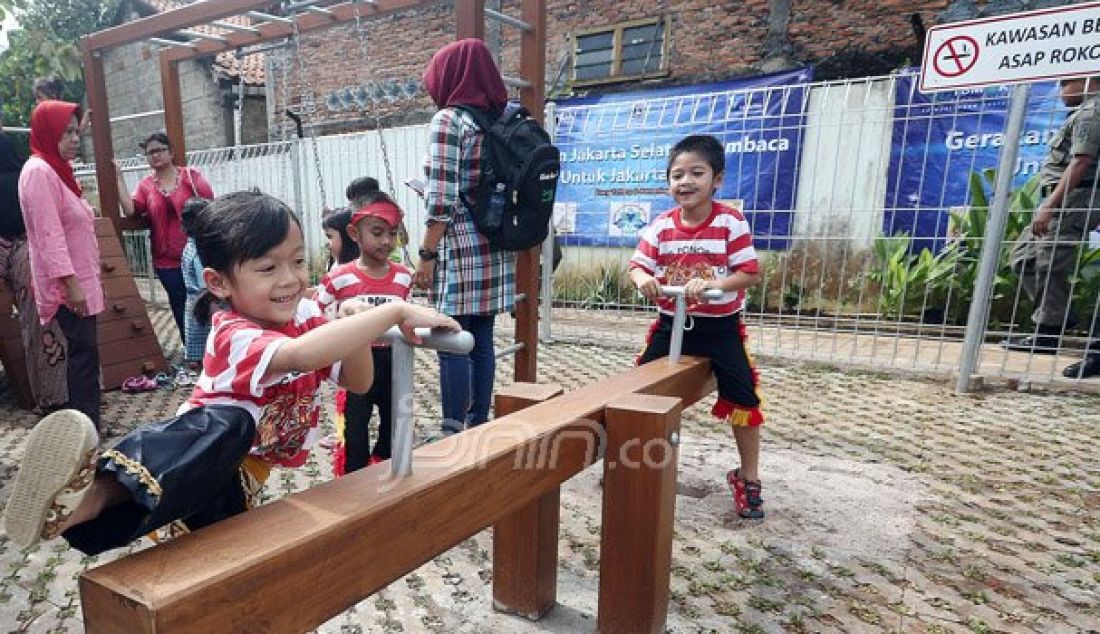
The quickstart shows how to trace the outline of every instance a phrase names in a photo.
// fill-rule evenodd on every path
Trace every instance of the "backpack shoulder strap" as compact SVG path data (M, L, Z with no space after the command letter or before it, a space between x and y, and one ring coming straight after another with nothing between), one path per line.
M451 108L468 113L474 120L479 129L485 133L489 130L499 117L495 117L491 112L482 109L464 105L456 105Z

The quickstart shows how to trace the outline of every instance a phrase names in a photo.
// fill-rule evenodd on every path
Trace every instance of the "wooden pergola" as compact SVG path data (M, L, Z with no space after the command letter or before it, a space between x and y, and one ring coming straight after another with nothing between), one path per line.
M135 225L119 215L119 190L114 172L109 103L105 85L104 52L129 44L149 40L166 45L159 54L166 131L179 161L186 162L186 141L178 64L182 61L215 55L302 33L324 29L360 18L369 19L435 2L422 0L356 0L323 6L319 3L300 3L303 12L288 16L269 13L278 4L269 0L205 0L91 34L82 39L87 93L91 119L98 188L103 216L111 219L118 231ZM519 19L485 10L484 0L454 0L456 39L484 37L486 17L521 29L520 77L511 83L520 87L521 103L537 118L543 113L545 74L545 0L522 0ZM515 361L515 381L535 381L537 373L537 312L539 247L520 254L516 268L517 294L523 298L516 306L515 338L518 349ZM186 31L201 24L227 31L216 36ZM251 24L243 26L223 21L234 16L247 16ZM164 39L182 32L194 38L177 44Z

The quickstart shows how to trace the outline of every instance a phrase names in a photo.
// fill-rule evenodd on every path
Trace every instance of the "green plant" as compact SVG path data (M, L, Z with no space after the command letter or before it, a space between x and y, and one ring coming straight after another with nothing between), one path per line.
M954 262L954 271L949 290L952 299L951 322L963 323L976 285L989 214L989 197L985 187L994 188L996 179L996 170L988 169L981 172L971 172L969 180L970 206L964 211L951 211L949 223L949 243L937 257ZM1006 322L1012 319L1017 297L1018 277L1011 269L1010 261L1012 249L1029 223L1039 200L1039 176L1035 175L1018 188L1009 193L1009 208L993 286L990 318L995 321Z
M906 235L886 236L875 241L872 248L873 265L867 276L881 287L881 309L886 315L899 318L924 312L929 308L942 309L945 322L959 324L965 322L976 286L989 215L989 191L995 186L996 170L989 169L971 173L969 179L970 204L965 210L949 212L948 243L934 256L927 248L915 255L910 252L911 239ZM1029 327L1030 299L1018 292L1019 278L1010 266L1012 250L1029 224L1040 199L1038 174L1009 193L1009 210L992 288L990 318L993 323L1010 323L1015 317L1018 326ZM1077 272L1072 280L1074 287L1073 303L1078 306L1092 306L1100 290L1100 249L1090 249L1086 243L1079 246Z
M874 266L868 273L869 279L880 287L880 309L887 317L899 319L907 315L920 314L928 307L942 307L946 302L951 277L954 271L954 260L942 259L926 248L914 255L910 251L911 239L906 233L881 238L873 243L872 248Z
M8 31L9 46L0 53L0 77L5 78L0 84L0 112L6 125L26 126L35 102L32 87L33 80L38 76L53 75L63 80L62 99L79 103L85 95L82 57L78 43L80 37L121 23L132 8L132 3L126 0L0 0L0 17L10 13L18 18L19 28Z
M1082 245L1079 254L1078 265L1071 280L1074 289L1073 300L1073 305L1077 306L1082 318L1084 318L1086 327L1095 310L1100 297L1100 248L1089 249L1087 245Z
M555 301L577 303L582 308L595 308L610 305L624 305L633 306L646 304L645 300L639 295L623 269L610 264L602 264L592 269L584 270L573 268L560 271L554 278L553 294Z
M787 311L797 311L801 306L804 290L800 285L790 282L784 292L782 298L783 309Z
M827 240L806 239L798 242L786 251L763 251L757 253L763 278L760 285L748 290L748 311L753 312L799 312L803 314L839 313L877 309L876 305L865 305L871 295L865 287L866 278L861 274L869 257L867 252L852 249Z

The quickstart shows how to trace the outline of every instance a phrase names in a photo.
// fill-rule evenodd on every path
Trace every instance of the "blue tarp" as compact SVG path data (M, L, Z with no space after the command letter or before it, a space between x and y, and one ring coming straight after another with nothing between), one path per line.
M740 201L752 226L757 248L786 248L791 229L808 91L806 85L812 78L812 69L807 69L717 83L571 99L559 102L555 142L563 153L563 167L557 193L557 214L571 230L561 234L564 244L595 246L635 246L637 232L658 214L674 205L667 193L666 170L669 150L678 140L690 134L712 134L726 145L726 175L716 199Z
M948 231L948 209L969 203L969 176L971 172L997 167L1005 129L1008 99L1011 88L1007 86L924 94L918 91L919 69L906 69L897 77L891 156L887 182L883 231L887 235L906 233L915 237L914 248L940 248ZM1019 186L1038 171L1047 153L1047 144L1069 112L1060 101L1057 82L1043 82L1032 85L1013 186Z

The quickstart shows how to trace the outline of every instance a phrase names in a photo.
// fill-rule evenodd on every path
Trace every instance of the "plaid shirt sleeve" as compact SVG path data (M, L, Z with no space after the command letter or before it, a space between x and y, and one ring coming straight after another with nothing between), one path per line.
M429 129L430 140L428 166L428 175L425 190L425 198L427 209L427 223L440 222L450 222L453 218L454 211L460 203L460 172L462 159L461 142L461 129L454 110L447 107L437 112L432 118Z
M427 181L425 189L425 198L427 210L427 223L453 221L455 212L462 203L461 194L471 196L480 179L481 169L481 146L476 125L468 115L452 108L444 108L434 115L429 127L429 153L426 163Z

